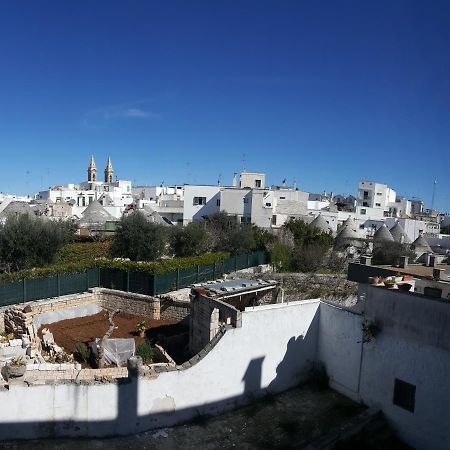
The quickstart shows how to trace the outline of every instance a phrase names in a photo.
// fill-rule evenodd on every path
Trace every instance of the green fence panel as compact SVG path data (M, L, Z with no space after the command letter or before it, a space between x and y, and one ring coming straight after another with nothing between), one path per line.
M75 274L60 276L59 283L60 288L59 289L59 295L65 295L78 293L86 291L88 286L87 283L87 273L85 272L83 273Z
M100 286L106 288L119 290L126 291L126 271L118 269L112 269L100 268Z
M178 285L180 289L183 288L187 287L197 282L197 268L195 267L196 268L185 269L179 270Z
M58 297L58 281L56 276L51 277L26 280L26 301L31 301L53 297Z
M150 277L148 274L141 272L137 272L129 271L129 291L135 293L149 295L151 294Z
M199 266L199 282L203 282L211 280L214 278L214 266L212 265L201 265L203 266Z
M223 266L223 273L229 273L234 271L235 269L235 259L236 258L232 257L225 260L224 259Z
M0 307L10 305L17 303L21 303L23 300L23 281L18 281L16 282L4 284L0 284Z
M100 269L98 268L91 268L87 270L87 284L88 288L100 287Z
M167 272L169 273L155 275L155 288L156 294L161 294L176 290L177 280L177 272Z
M239 270L244 269L248 267L247 256L247 254L243 254L241 255L237 255L236 258L236 266L237 270Z

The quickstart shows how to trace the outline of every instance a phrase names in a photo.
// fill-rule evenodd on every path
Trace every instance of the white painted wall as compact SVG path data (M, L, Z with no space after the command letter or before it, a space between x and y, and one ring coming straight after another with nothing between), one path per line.
M184 192L183 217L183 224L187 224L193 220L201 220L203 216L212 214L220 210L220 206L217 205L217 202L220 198L219 191L220 193L220 186L184 185ZM194 197L206 197L206 205L194 205Z
M325 303L321 303L320 308L318 342L318 354L317 358L324 363L330 382L330 387L355 400L359 400L359 371L362 353L362 317L361 315L333 305Z
M200 361L188 369L162 373L154 378L140 378L136 381L119 385L115 383L80 385L74 383L36 386L11 385L9 389L0 390L0 405L9 405L7 409L0 407L0 439L11 439L51 436L102 436L116 434L127 434L174 424L194 417L199 413L216 413L230 409L262 392L266 389L274 392L284 390L295 385L305 377L312 361L316 359L319 299L251 308L242 313L242 327L229 330L209 353Z

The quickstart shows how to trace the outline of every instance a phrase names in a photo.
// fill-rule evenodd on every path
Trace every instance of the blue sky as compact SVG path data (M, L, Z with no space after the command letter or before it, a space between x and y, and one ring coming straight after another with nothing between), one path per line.
M389 184L401 194L423 198L429 207L434 178L438 181L435 206L450 212L450 1L429 1L236 1L39 1L0 0L0 192L28 193L57 184L85 180L90 154L94 154L98 168L102 171L110 154L118 177L133 180L135 184L186 183L230 183L233 173L243 169L267 172L269 183L296 182L301 190L354 193L358 180L364 177Z

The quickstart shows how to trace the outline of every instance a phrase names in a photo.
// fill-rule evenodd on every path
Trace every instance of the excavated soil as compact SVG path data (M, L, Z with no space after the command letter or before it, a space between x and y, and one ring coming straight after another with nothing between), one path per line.
M42 337L42 328L48 328L54 337L56 344L63 348L67 353L75 353L75 343L80 342L87 344L97 338L103 337L109 328L108 311L102 311L94 315L66 320L50 324L44 324L39 330L38 334ZM113 321L117 328L112 333L111 338L135 338L136 347L144 338L141 338L136 331L136 324L141 321L145 320L147 328L146 334L150 336L150 329L155 331L160 328L162 335L167 326L178 323L176 320L156 320L146 317L120 312L114 315Z

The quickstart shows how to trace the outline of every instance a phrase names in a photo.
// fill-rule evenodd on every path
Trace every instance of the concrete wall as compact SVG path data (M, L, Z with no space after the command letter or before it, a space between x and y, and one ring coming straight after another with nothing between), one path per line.
M362 323L363 319L361 315L333 305L325 303L321 303L320 308L319 330L318 341L318 354L317 358L324 363L327 373L329 377L330 387L355 400L359 400L359 371L361 359L362 345Z
M174 370L120 382L75 384L46 384L28 387L21 384L11 384L9 389L0 390L0 404L10 406L0 409L0 439L10 439L55 436L100 436L132 433L170 425L193 418L199 414L216 413L230 409L268 390L275 392L290 388L306 377L311 361L316 360L319 299L285 304L269 305L247 310L242 313L242 327L228 330L208 354L209 347L201 352L196 363L186 363Z
M367 405L381 408L387 419L404 440L415 448L426 449L447 449L450 441L450 413L448 407L450 403L449 375L450 371L450 308L447 302L429 299L413 294L401 293L369 287L367 291L365 314L368 321L377 321L380 331L376 338L365 344L361 369L360 397ZM415 409L413 413L393 404L394 383L396 378L416 386Z

